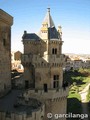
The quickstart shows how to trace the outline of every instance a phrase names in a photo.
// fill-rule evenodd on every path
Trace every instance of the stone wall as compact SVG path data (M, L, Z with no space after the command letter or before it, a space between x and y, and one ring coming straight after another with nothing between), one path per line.
M2 10L0 8L0 96L4 95L2 94L8 91L9 89L10 91L11 85L11 26L13 23L13 18L8 14Z
M24 79L29 81L30 83L33 79L33 83L35 80L35 88L43 88L43 84L47 84L48 86L48 88L53 88L53 76L56 74L60 75L59 76L59 87L63 86L62 85L63 79L63 69L64 59L63 55L49 55L47 56L48 58L48 62L45 60L47 59L45 55L44 57L42 57L39 55L22 55L22 63L24 66ZM33 63L32 64L32 65L29 64ZM32 66L33 64L33 68Z
M61 55L62 51L62 45L63 41L54 40L56 41L53 40L48 42L46 39L46 41L40 40L42 41L36 41L32 40L34 41L29 40L31 41L27 40L23 40L24 48L24 54L31 54L29 53L33 54L37 54L36 55L40 54L41 56L45 54L43 53L47 51L48 53L46 54L50 54L48 55L52 54L52 49L55 48L57 49L57 55Z
M54 120L58 119L56 120L66 120L66 118L62 117L61 118L57 118L60 113L61 115L66 114L66 111L67 101L66 97L64 98L60 98L62 99L58 98L53 100L48 100L45 102L46 106L45 109L45 113L44 120L48 120L47 116L49 112L50 113L52 114L52 119ZM54 115L59 114L56 116Z
M62 80L63 80L62 76L63 72L62 74L62 68L58 67L53 68L55 67L51 68L53 67L44 67L43 69L39 67L35 69L35 87L36 89L43 88L43 85L46 84L47 84L48 89L49 88L53 88L53 76L57 74L58 76L59 74L59 87L62 87Z
M24 45L24 54L34 54L39 55L37 54L43 55L43 54L46 50L46 46L45 42L41 41L42 42L38 41L37 42L35 41L31 41L25 40L23 41Z
M34 90L30 90L32 89L28 90L30 89L26 90L25 94L24 92L24 97L28 99L31 97L32 98L38 99L39 100L45 103L45 113L44 120L48 120L47 115L48 113L52 113L53 117L55 114L66 114L67 101L66 97L67 99L69 89L68 88L68 87L65 89L62 88L57 90L53 89L48 89L47 93L46 91L45 93L43 89L39 90L40 89ZM62 118L59 120L66 120L66 118ZM54 118L53 120L55 120Z
M25 113L27 112L20 112L22 113L14 112L15 113L11 112L0 112L0 120L43 120L44 112L44 108L45 110L44 106L44 104L41 108L35 111L31 111L33 112L30 114Z

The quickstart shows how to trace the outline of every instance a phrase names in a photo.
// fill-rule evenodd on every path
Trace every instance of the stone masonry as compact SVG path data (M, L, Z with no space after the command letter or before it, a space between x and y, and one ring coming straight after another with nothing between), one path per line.
M37 96L37 99L39 99L45 103L45 115L43 119L44 120L48 120L47 115L48 113L57 114L65 114L66 112L67 106L67 102L68 88L66 84L64 84L63 79L63 70L65 57L64 56L62 53L62 46L63 42L62 39L62 35L61 26L59 26L57 30L54 24L54 23L50 14L50 9L49 7L46 15L44 19L40 30L38 34L32 33L27 33L27 31L24 31L24 36L23 34L22 40L24 47L24 53L22 56L22 63L24 67L24 72L25 88L28 89L27 92L27 98L33 97ZM51 119L54 120L56 120L55 119L54 115ZM66 118L62 118L59 120L66 120Z
M3 94L7 92L11 89L11 26L13 23L13 17L11 16L7 13L0 9L0 96L1 96L5 95Z

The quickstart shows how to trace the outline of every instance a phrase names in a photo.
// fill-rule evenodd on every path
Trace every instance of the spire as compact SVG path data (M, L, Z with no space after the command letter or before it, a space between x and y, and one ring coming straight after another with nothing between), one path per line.
M49 13L50 13L50 8L47 8Z
M48 40L53 39L58 39L58 33L53 21L51 16L50 13L50 8L47 8L47 12L45 17L42 23L42 26L38 35L40 36L38 37L41 37L43 39L50 39Z
M55 26L51 16L50 13L50 8L47 8L47 13L43 21L43 22L48 24L48 27L54 27Z

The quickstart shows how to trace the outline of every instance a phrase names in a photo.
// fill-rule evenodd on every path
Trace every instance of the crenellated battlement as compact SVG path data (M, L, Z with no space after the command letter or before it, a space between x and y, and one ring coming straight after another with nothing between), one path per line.
M9 113L8 111L6 112L0 111L0 120L5 120L3 119L8 120L34 120L34 119L38 120L42 120L43 117L45 113L44 112L44 104L42 107L33 111L34 110L29 110L29 112L25 111L19 112L21 111L14 112L16 111L12 112L10 111ZM27 110L28 110L28 109L27 108Z
M28 65L32 64L36 67L40 66L43 67L50 67L48 66L55 67L62 67L64 64L64 59L65 59L63 55L46 55L43 57L42 57L39 55L29 55L25 54L27 55L23 54L22 57L22 64L24 65ZM48 56L49 61L47 62L46 60Z
M29 97L36 98L37 98L41 99L39 98L44 99L52 99L53 100L54 99L61 98L61 99L68 96L68 93L69 89L67 86L65 89L63 88L52 89L48 89L46 93L43 89L35 89L31 90L33 89L28 89L24 94L25 97L29 99Z
M47 40L47 39L43 41L43 40L34 41L36 40L34 39L26 39L21 41L25 43L24 44L26 43L31 44L35 44L33 45L40 44L47 43ZM49 45L50 43L59 44L63 44L61 43L65 42L57 39L51 39L51 41L48 41Z

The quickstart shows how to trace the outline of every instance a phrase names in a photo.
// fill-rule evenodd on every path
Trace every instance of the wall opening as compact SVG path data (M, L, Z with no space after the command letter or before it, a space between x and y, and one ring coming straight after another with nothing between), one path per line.
M44 84L44 92L48 92L47 85L48 84Z

